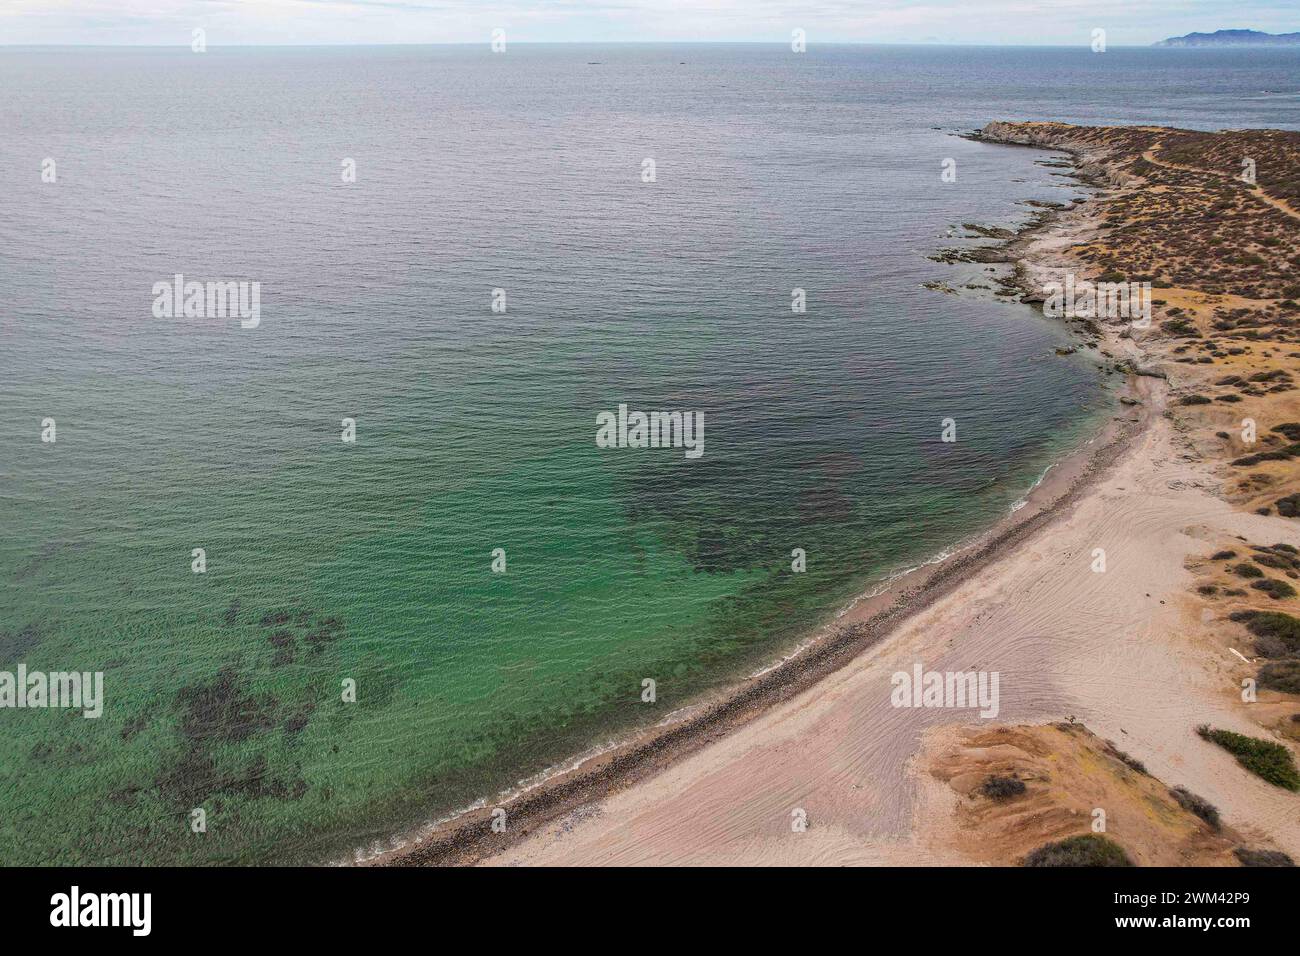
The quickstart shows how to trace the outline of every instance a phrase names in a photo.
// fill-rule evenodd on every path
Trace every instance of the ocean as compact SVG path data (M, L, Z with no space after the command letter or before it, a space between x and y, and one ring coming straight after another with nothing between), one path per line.
M669 713L774 658L870 588L988 528L1109 412L1105 378L1056 321L994 295L985 267L944 265L929 258L963 240L961 223L1015 228L1032 214L1024 200L1065 201L1087 193L1039 151L979 144L954 135L996 119L1296 128L1300 62L1297 52L1031 48L709 45L511 45L503 55L482 47L227 48L0 48L0 551L0 670L103 672L102 717L69 708L0 708L0 859L9 864L317 862L346 859ZM620 408L702 416L702 450L598 446L597 416ZM158 314L156 284L183 281L257 283L257 319Z

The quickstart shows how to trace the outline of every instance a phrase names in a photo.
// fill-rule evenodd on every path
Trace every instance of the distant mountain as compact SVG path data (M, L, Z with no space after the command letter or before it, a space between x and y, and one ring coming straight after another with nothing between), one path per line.
M1219 30L1213 33L1191 33L1184 36L1169 38L1152 44L1157 47L1229 47L1252 46L1300 46L1300 32L1281 34L1270 34L1258 31L1245 29L1233 29L1229 30Z

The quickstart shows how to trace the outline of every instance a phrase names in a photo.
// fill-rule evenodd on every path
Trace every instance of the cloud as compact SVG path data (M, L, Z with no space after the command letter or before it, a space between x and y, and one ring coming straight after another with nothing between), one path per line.
M192 28L205 27L210 45L305 43L483 42L495 27L505 28L511 41L734 40L785 42L794 26L807 30L810 42L898 42L933 36L952 42L1003 43L1086 43L1092 27L1106 28L1111 44L1149 43L1164 36L1229 27L1247 27L1275 31L1298 29L1293 0L1258 0L1244 4L1213 0L980 0L580 0L218 0L6 0L0 7L0 44L135 44L188 45Z

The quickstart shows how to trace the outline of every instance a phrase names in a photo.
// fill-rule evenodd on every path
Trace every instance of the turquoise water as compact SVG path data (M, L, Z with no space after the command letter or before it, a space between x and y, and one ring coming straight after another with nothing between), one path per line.
M1027 307L921 288L963 274L929 260L956 222L1014 225L1028 213L1017 201L1079 195L1032 153L956 140L952 130L1076 105L1069 118L1214 123L1221 113L1282 125L1245 91L1277 88L1277 61L1114 58L1112 73L1036 51L834 49L795 60L775 47L515 47L506 58L461 48L188 51L0 51L0 172L7 186L0 255L4 462L0 467L0 667L105 672L104 717L57 710L0 710L0 853L6 863L244 862L330 859L499 790L625 728L655 719L778 652L873 583L992 524L1105 409L1097 372L1085 357L1054 355L1065 333ZM261 282L261 324L153 317L151 285L174 275ZM703 412L706 453L596 447L596 415L619 406ZM1135 113L1130 89L1153 84L1153 113ZM958 159L958 184L939 183L943 158ZM807 314L790 312L792 288L807 290ZM206 549L207 573L191 573L191 550ZM43 158L56 159L57 183L40 182ZM807 551L807 572L791 573L791 549ZM958 421L957 443L938 440L947 417ZM339 440L345 417L357 420L356 444ZM657 681L657 703L641 702L642 679ZM492 289L508 291L507 312L491 311ZM40 442L45 417L57 420L57 442ZM356 160L357 182L340 180L342 159ZM656 159L656 182L641 182L644 158ZM202 808L208 831L191 833L191 812Z

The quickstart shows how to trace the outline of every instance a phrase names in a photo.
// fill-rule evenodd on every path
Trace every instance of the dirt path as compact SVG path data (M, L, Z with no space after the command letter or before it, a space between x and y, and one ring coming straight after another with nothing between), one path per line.
M1157 142L1153 147L1142 154L1143 159L1157 166L1182 171L1223 178L1223 174L1210 170L1173 163L1156 157L1155 152L1162 148L1162 143ZM1266 192L1257 184L1249 184L1253 196L1293 218L1300 219L1300 212L1284 200L1273 197ZM1235 177L1227 177L1237 182L1245 182Z

